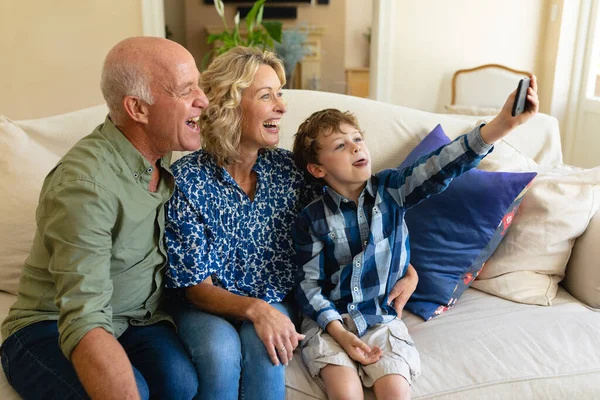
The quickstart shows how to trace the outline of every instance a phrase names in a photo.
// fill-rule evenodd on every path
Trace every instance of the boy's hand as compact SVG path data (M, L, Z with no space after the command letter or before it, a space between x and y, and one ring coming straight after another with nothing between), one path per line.
M326 328L327 332L334 338L352 359L364 365L371 364L379 360L383 352L378 346L371 348L353 333L346 330L339 319L329 323Z
M371 348L353 333L348 331L347 330L334 339L341 345L349 356L354 360L364 365L372 364L378 361L382 355L382 349L376 346Z
M512 115L512 109L516 94L516 88L510 95L498 115L491 121L481 129L481 134L484 141L489 144L492 144L506 135L513 129L527 121L539 111L539 101L537 91L537 78L533 73L530 77L530 86L528 89L526 107L524 112L514 117Z
M397 281L390 293L388 297L388 305L393 305L398 317L401 318L403 309L411 295L413 294L417 286L418 280L418 276L416 271L413 266L409 263L407 271L404 277Z

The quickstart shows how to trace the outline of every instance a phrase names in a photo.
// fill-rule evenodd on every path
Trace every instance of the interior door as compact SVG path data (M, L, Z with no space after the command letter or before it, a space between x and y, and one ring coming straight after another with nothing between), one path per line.
M588 168L600 165L600 16L600 0L591 0L588 29L585 50L583 74L581 82L582 86L579 94L578 109L570 153L567 159L569 164Z

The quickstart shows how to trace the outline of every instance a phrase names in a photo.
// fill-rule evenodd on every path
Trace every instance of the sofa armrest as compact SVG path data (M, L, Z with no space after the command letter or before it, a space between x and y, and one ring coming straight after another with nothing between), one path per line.
M588 306L595 309L600 309L600 245L600 210L591 219L585 232L576 240L566 271L563 285L568 292L576 298Z

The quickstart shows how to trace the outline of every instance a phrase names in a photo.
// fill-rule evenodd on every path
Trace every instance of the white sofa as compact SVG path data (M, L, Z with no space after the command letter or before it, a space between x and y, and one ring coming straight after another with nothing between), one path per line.
M600 305L600 215L595 217L599 198L600 171L572 169L563 165L557 119L540 114L496 145L496 149L480 165L480 169L512 171L540 171L503 242L484 268L485 274L473 284L482 290L469 288L452 309L426 322L405 310L403 317L421 354L422 374L414 385L413 399L593 399L600 395L600 314L596 312ZM57 160L77 139L87 134L105 118L106 109L104 105L50 118L13 122L0 116L0 221L0 318L4 319L15 296L20 265L26 256L34 230L34 212L42 179ZM482 117L461 117L428 113L359 98L320 92L292 90L284 93L289 109L282 123L282 147L290 148L297 125L314 110L330 107L354 111L365 133L377 169L398 165L429 131L440 123L451 139L467 131ZM286 373L288 399L326 399L326 395L310 377L297 353ZM0 398L8 400L19 398L0 373ZM558 284L566 273L566 283ZM528 239L526 248L518 247Z

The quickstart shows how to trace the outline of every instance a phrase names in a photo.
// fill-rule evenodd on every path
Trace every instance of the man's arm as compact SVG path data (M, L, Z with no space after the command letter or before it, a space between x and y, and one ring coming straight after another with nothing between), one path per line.
M112 233L118 213L114 196L90 180L81 179L65 180L54 187L44 198L38 211L40 215L39 222L46 249L52 255L48 267L57 289L55 302L60 309L58 325L61 351L71 360L86 391L94 398L139 398L132 367L122 347L112 334L112 308L110 304L113 293L111 274Z
M94 399L140 399L131 364L124 350L118 341L112 335L101 328L94 328L86 333L71 353L71 360L80 380L90 397Z

